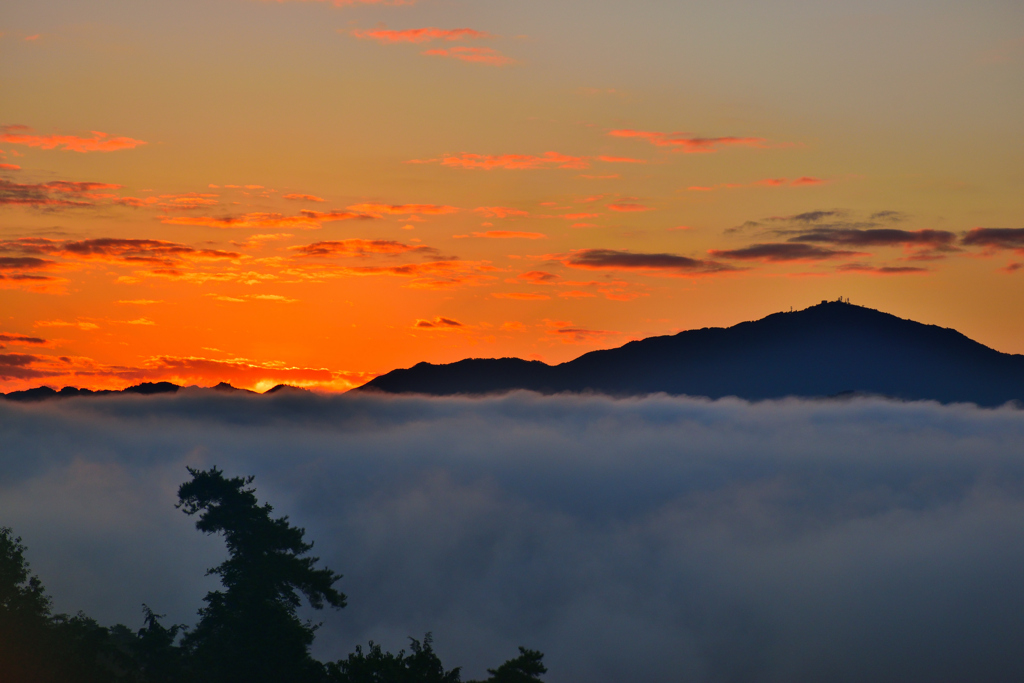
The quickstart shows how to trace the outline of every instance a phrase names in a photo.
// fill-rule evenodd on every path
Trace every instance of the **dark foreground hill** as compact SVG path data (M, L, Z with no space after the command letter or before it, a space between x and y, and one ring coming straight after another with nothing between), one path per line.
M945 402L972 402L989 407L1024 398L1024 356L1000 353L950 329L918 323L875 310L838 301L825 302L798 312L780 313L727 328L707 328L631 342L619 348L592 352L557 366L514 358L465 360L446 365L422 364L381 375L357 390L434 395L477 395L523 389L547 393L591 391L620 396L658 393L712 397L735 396L751 400L786 397L830 397L848 394L876 394L908 400L930 399Z

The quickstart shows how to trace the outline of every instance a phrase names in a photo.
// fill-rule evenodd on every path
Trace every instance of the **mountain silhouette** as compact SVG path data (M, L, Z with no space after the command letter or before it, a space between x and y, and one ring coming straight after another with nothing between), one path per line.
M618 348L587 353L571 361L554 366L515 358L469 359L446 365L423 363L379 376L356 390L433 395L479 395L523 389L544 393L595 392L618 396L663 393L717 398L731 396L752 400L788 397L831 397L862 394L882 395L900 399L975 403L989 407L1024 398L1024 356L1001 353L972 340L954 330L916 322L842 301L823 303L797 312L778 313L727 328L705 328L630 342Z

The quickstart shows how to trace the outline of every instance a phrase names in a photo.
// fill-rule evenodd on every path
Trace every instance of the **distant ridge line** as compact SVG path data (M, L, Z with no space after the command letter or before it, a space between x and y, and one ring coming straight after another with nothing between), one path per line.
M945 403L970 402L990 407L1024 399L1024 356L998 352L948 328L916 322L840 300L821 303L799 311L781 312L726 328L704 328L628 342L619 348L594 351L557 366L515 358L469 359L442 365L423 363L381 375L355 390L436 396L497 394L522 389L548 394L590 392L619 396L638 396L658 393L716 398L731 396L752 400L791 397L818 398L872 395L908 400L933 400Z

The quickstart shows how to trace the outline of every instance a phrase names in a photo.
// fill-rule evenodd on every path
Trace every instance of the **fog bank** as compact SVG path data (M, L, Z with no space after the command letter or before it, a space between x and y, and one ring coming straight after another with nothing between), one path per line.
M349 595L349 608L321 614L316 655L336 659L371 638L394 650L430 629L446 666L463 665L469 678L511 656L519 644L545 651L550 681L1004 681L1024 678L1024 662L1018 652L1024 617L1024 411L876 400L744 402L667 398L540 397L525 393L490 399L433 399L367 396L201 394L73 399L28 405L0 402L0 521L25 539L30 560L62 611L82 610L103 622L140 626L142 601L175 622L195 623L202 597L215 583L202 574L224 555L219 538L202 536L173 504L187 466L223 468L229 475L255 474L259 497L306 529L324 563L345 575L337 587Z

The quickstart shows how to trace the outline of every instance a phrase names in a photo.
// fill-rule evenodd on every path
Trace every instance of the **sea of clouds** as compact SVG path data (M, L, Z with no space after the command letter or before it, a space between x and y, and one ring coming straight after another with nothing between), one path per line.
M371 638L393 651L431 630L445 665L464 665L464 676L479 676L524 646L544 650L552 683L640 681L987 681L1024 680L1024 410L879 400L749 402L661 397L638 399L517 394L483 400L301 395L252 396L197 392L172 396L68 399L28 405L0 401L0 525L14 527L60 612L83 610L103 623L141 626L143 601L173 622L194 623L205 592L217 584L203 573L225 556L221 539L202 535L174 504L187 467L219 466L230 475L254 475L259 497L306 530L323 562L345 576L337 586L350 597L347 609L312 615L323 622L314 651L321 659L338 658Z

